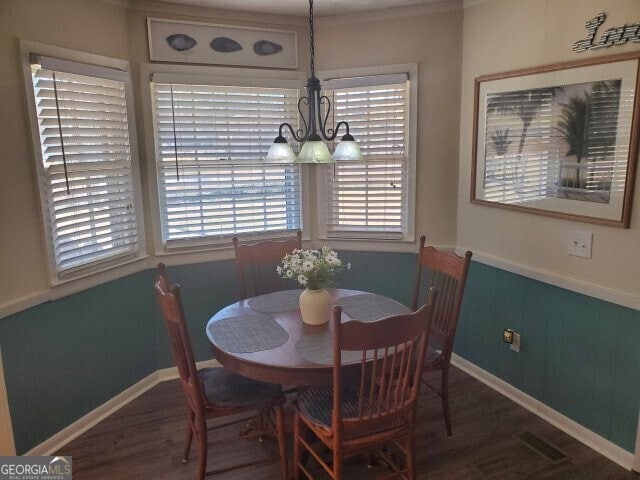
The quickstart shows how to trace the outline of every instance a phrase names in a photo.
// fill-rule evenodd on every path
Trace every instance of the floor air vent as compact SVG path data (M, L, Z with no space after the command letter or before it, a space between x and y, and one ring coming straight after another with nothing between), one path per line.
M557 464L569 459L565 454L543 439L532 433L527 431L514 436L515 438L528 447L552 463Z

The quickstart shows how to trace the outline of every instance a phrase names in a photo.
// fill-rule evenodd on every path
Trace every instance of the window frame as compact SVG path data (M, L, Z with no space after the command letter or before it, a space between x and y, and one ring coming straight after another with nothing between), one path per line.
M408 110L407 131L408 141L406 147L407 162L406 223L404 230L400 235L396 234L365 232L347 232L336 234L329 234L327 227L329 219L327 209L329 198L327 189L328 185L326 178L327 172L319 170L316 174L316 186L318 201L318 214L317 219L318 239L323 241L370 242L385 242L389 243L398 242L402 244L415 242L416 177L417 127L418 97L418 66L416 63L398 64L344 69L324 70L317 73L321 81L344 79L359 77L391 75L396 74L407 74L408 96L407 106ZM332 168L332 165L324 165L317 168Z
M225 254L231 247L231 238L222 237L182 242L178 241L168 246L164 241L162 235L162 217L157 166L156 121L154 113L152 83L154 78L160 83L174 83L247 87L286 87L299 89L301 96L305 78L303 72L259 69L175 65L141 64L140 69L141 92L146 144L148 190L154 254L159 257L179 255L184 257L184 261L189 262L228 258ZM309 171L303 167L300 172L301 204L300 209L303 240L310 240L309 233ZM251 240L276 239L291 236L290 230L282 232L262 232L251 234L242 234L242 238ZM278 133L276 129L273 134L274 139Z
M122 266L129 266L126 270L130 270L130 265L148 258L144 222L145 215L143 203L137 137L135 103L130 65L128 61L40 43L20 40L20 49L30 130L34 173L33 177L40 205L40 226L46 249L48 278L50 287L61 285L97 274L110 271ZM135 213L135 222L138 240L133 251L116 255L58 272L52 230L52 224L45 193L41 185L45 177L39 127L31 69L31 59L32 55L49 57L78 64L87 69L104 67L124 71L128 79L124 82L129 140L132 190Z

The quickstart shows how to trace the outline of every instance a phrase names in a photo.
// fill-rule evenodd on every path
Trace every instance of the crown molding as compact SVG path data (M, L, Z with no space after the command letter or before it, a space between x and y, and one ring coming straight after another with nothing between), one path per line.
M101 2L112 5L127 9L131 7L132 0L100 0Z
M316 24L320 26L341 25L358 23L382 21L392 19L424 16L433 14L457 11L462 11L463 7L463 0L435 0L425 4L392 8L371 10L364 12L354 12L347 15L341 14L318 17L315 20Z
M194 5L189 5L177 4L160 0L125 0L129 2L129 9L143 12L147 14L182 17L194 17L199 21L205 22L212 21L217 22L221 21L254 23L259 23L262 25L267 25L295 27L306 27L308 24L308 18L299 16L267 14L261 13L236 10L230 10ZM102 0L105 1L123 1L121 0Z
M463 0L463 9L464 9L483 3L487 2L489 0Z

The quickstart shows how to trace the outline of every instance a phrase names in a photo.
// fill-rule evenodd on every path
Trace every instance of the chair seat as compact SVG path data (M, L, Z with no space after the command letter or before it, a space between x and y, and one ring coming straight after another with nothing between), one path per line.
M280 385L256 381L231 372L223 368L206 368L198 371L198 375L204 387L204 393L208 401L218 406L239 407L243 407L258 406L272 401L276 401L284 396Z
M425 366L428 367L436 365L442 360L442 350L439 350L430 346L427 349L426 355Z
M298 408L301 414L314 424L329 430L332 426L332 417L333 391L331 386L323 386L310 388L300 392L297 401ZM359 386L354 385L344 386L342 393L342 419L345 420L358 417ZM380 431L398 427L404 423L403 419L397 419L393 424L382 426L378 425L370 428L361 429L356 432L352 432L352 435L363 435L375 433Z

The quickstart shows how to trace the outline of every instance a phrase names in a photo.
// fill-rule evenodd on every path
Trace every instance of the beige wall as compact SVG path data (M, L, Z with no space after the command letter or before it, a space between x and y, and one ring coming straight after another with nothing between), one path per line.
M307 65L308 48L305 18L268 16L191 7L167 5L145 0L129 2L114 0L0 0L0 119L3 126L0 137L4 152L0 159L0 218L2 222L0 238L0 308L10 312L105 281L115 276L124 275L140 267L132 266L93 276L90 280L81 279L50 291L44 232L41 219L40 202L34 179L35 171L32 147L32 140L24 92L24 78L19 59L19 39L131 61L140 165L147 236L151 252L151 227L147 189L145 144L143 135L145 122L152 122L142 117L139 65L148 61L146 22L147 16L280 28L296 29L300 36L300 65Z
M640 257L637 252L640 239L640 193L636 178L636 192L630 230L620 229L545 217L470 204L469 199L472 137L473 97L473 81L476 76L528 67L609 54L640 50L640 44L629 44L577 55L571 49L574 42L585 37L584 23L602 11L608 14L604 28L640 21L640 2L635 0L488 0L479 2L471 0L464 11L460 143L460 165L458 199L457 244L459 248L471 249L476 253L530 269L549 273L553 277L570 279L634 297L640 297ZM569 230L593 231L593 259L586 259L569 256L567 252L567 238Z
M376 14L354 15L348 18L321 18L316 28L317 36L316 57L319 70L407 63L417 63L419 68L416 200L416 237L425 234L429 242L438 245L455 245L457 174L459 115L459 84L462 49L462 12L455 1L447 5L440 4L419 8L398 10L398 17L385 19ZM412 245L409 251L416 251Z
M640 257L633 254L640 239L640 195L636 195L631 229L623 230L500 210L469 203L473 78L479 75L585 57L571 52L572 42L584 36L584 22L603 9L609 13L608 26L638 20L640 8L637 0L489 0L471 3L461 12L456 1L400 11L393 15L366 14L344 18L321 18L316 25L318 70L417 62L419 67L416 234L425 233L431 243L472 249L476 254L490 257L635 296L640 294ZM146 164L144 128L140 98L140 64L148 62L145 17L150 16L295 29L299 32L300 68L306 70L308 61L305 18L281 17L172 6L139 0L128 10L118 3L92 0L4 0L0 2L0 118L6 127L0 134L3 147L0 182L0 218L3 226L0 241L0 307L48 290L46 259L37 192L34 187L34 169L22 74L18 59L18 38L129 60L131 59L146 213L150 210L146 188ZM594 231L593 259L586 260L566 255L566 236L569 229ZM612 48L602 54L640 49L638 44ZM148 240L152 225L147 221Z
M113 4L83 0L1 0L0 5L0 122L0 142L2 149L0 160L0 283L0 306L48 290L47 262L39 199L34 180L34 166L31 136L24 94L24 79L20 65L18 38L127 60L129 46L126 10Z
M307 18L243 13L196 7L170 5L147 0L0 0L0 99L2 124L11 126L0 133L3 147L0 182L2 233L0 237L0 310L4 307L4 314L88 286L86 279L58 288L53 292L49 289L46 252L38 195L35 188L32 142L24 94L24 78L20 68L18 39L22 39L131 61L147 241L152 252L152 226L147 171L150 138L145 138L145 128L152 120L143 116L140 65L148 62L146 16L297 30L298 34L300 71L309 70ZM455 239L455 219L459 110L459 87L462 32L462 13L458 0L418 9L398 10L392 15L366 14L351 18L348 23L336 18L320 19L317 24L317 69L328 69L414 62L419 64L419 89L417 191L417 234L426 233L432 243L452 245ZM92 277L91 282L97 284L111 277L103 274ZM137 267L131 266L128 270L121 268L110 274L125 274ZM311 167L309 180L313 191L315 169ZM376 245L381 249L396 249L394 245ZM197 260L212 259L212 255L202 255ZM317 209L312 205L309 211L313 214ZM404 249L413 250L413 245L406 245Z

